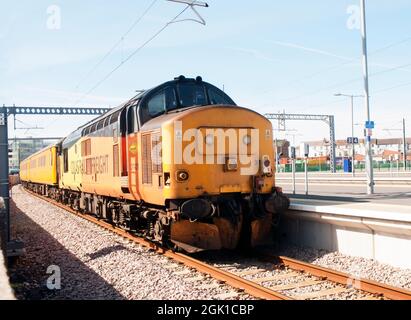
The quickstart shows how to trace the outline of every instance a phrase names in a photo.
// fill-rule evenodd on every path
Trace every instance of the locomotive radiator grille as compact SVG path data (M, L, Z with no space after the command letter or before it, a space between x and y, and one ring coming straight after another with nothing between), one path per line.
M151 145L151 134L147 134L142 136L142 183L145 184L152 184L152 166Z
M152 152L153 172L156 174L160 174L163 172L162 159L162 152L161 147L162 149L161 140L161 135L160 133L156 133L152 135Z

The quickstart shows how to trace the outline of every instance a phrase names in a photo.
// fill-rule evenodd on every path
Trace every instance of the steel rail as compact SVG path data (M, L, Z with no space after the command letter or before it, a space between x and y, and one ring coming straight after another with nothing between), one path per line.
M175 252L170 249L165 248L138 236L132 234L120 228L116 227L111 224L89 215L80 213L70 207L56 201L23 188L27 192L32 195L80 217L88 221L96 224L123 237L141 245L155 252L171 259L188 267L196 269L199 272L210 275L214 279L221 281L232 287L245 292L257 298L268 300L294 300L294 299L281 294L281 293L271 290L251 281L242 278L236 275L212 266L184 254Z
M278 256L261 250L256 254L262 259L271 262L274 260L291 269L304 272L320 278L324 278L333 282L346 286L352 286L356 289L376 295L378 295L391 300L411 300L411 291L367 279L353 277L352 275L331 269L326 268L294 259L283 256Z
M245 292L257 298L269 300L295 300L295 299L240 277L234 274L220 269L181 253L177 253L170 249L162 247L141 237L130 233L109 223L87 214L82 214L68 206L47 197L38 194L24 188L22 189L32 195L56 206L112 232L141 245L155 252L171 259L188 267L196 269L199 272L207 274L213 278L223 282L232 287ZM255 253L259 259L269 262L279 263L293 270L305 273L337 283L346 286L352 286L356 289L388 299L397 300L411 300L411 291L395 287L389 285L366 279L358 279L348 274L283 256L278 256L264 250L259 250Z

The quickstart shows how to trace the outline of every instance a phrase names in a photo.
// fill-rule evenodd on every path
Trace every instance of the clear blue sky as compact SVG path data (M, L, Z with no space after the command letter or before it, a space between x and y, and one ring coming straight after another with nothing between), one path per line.
M181 74L189 76L201 75L205 80L225 89L239 105L251 108L262 113L283 110L290 113L323 113L336 115L337 137L345 139L350 133L349 103L347 99L333 97L336 92L362 94L361 45L359 30L346 27L350 15L346 10L352 5L359 5L359 0L261 1L208 0L210 8L197 8L207 22L206 27L189 21L171 25L76 106L116 106L133 96L135 90L149 88ZM71 106L126 57L184 8L181 4L158 0L152 9L100 67L86 79L83 78L121 37L153 0L86 1L0 0L0 103L8 105L53 106ZM407 0L385 1L367 1L367 14L372 118L377 122L376 138L400 136L399 132L387 133L384 128L400 128L400 120L405 116L411 124L410 98L411 84L411 2ZM63 136L90 119L65 118L18 117L30 126L42 126L47 129L28 131L27 136ZM327 127L320 123L289 122L288 129L298 129L295 137L297 141L321 139L328 136ZM52 4L61 8L61 29L51 30L46 27L49 17L47 10ZM356 101L356 122L363 124L365 120L365 109L362 99ZM11 131L10 135L24 136L25 130ZM193 12L186 11L183 18L193 17ZM355 134L361 136L361 128L357 126ZM385 90L403 84L395 89ZM395 45L380 51L391 44Z

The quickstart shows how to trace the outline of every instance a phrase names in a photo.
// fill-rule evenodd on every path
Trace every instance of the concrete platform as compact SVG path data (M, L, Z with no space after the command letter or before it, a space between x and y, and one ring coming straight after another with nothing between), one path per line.
M11 288L10 285L8 276L4 257L3 253L0 248L0 300L14 300L15 298ZM4 210L4 203L2 198L0 198L0 214L3 214L2 210Z
M405 268L411 268L411 205L396 205L376 203L368 201L345 201L292 198L290 210L285 214L282 225L283 240L292 244L339 252L350 255L373 259L395 266Z
M325 175L325 176L310 174L309 172L308 179L310 184L336 184L357 185L366 184L366 177L358 177L335 175L337 176ZM411 187L411 177L375 177L374 179L375 185L388 186L406 186ZM292 183L292 175L277 175L275 180L279 183ZM300 184L305 182L305 177L299 173L296 177L296 183Z
M362 201L358 199L354 202L349 202L345 200L329 200L295 198L291 197L291 209L296 210L329 213L354 216L362 217L366 217L387 220L394 220L411 222L411 202L409 206L403 205L379 203L375 203L368 201Z

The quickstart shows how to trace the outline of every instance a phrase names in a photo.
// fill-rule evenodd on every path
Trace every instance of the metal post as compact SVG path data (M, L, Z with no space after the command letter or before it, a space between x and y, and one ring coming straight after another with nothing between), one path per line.
M8 147L8 135L7 118L8 116L6 107L0 107L0 197L2 197L4 201L5 210L4 211L4 215L1 220L2 238L2 245L5 249L10 241L10 231L9 227L10 223L10 213L9 190L9 170Z
M278 153L278 143L277 136L276 134L275 141L275 153L276 169L276 173L280 172L277 170L279 169L278 166L279 162Z
M407 150L408 152L406 136L405 122L405 118L403 118L403 143L404 161L404 170L406 173L407 169Z
M305 166L305 195L308 195L308 159L309 158L305 157L305 161L304 164L305 162L304 168Z
M330 134L330 157L331 173L336 173L336 150L335 131L335 125L334 116L329 116L329 121L328 119L329 124Z
M367 118L367 122L371 120L370 114L369 97L368 67L367 44L366 22L365 7L365 0L360 0L361 4L361 31L362 41L363 65L364 87L364 94ZM367 135L366 138L366 165L367 187L367 194L374 194L374 184L373 163L371 145L371 136Z
M293 191L294 196L296 193L296 165L294 157L292 160L292 177Z
M350 98L351 100L351 110L352 128L351 132L352 142L352 176L355 177L355 151L354 132L354 97L352 94Z

